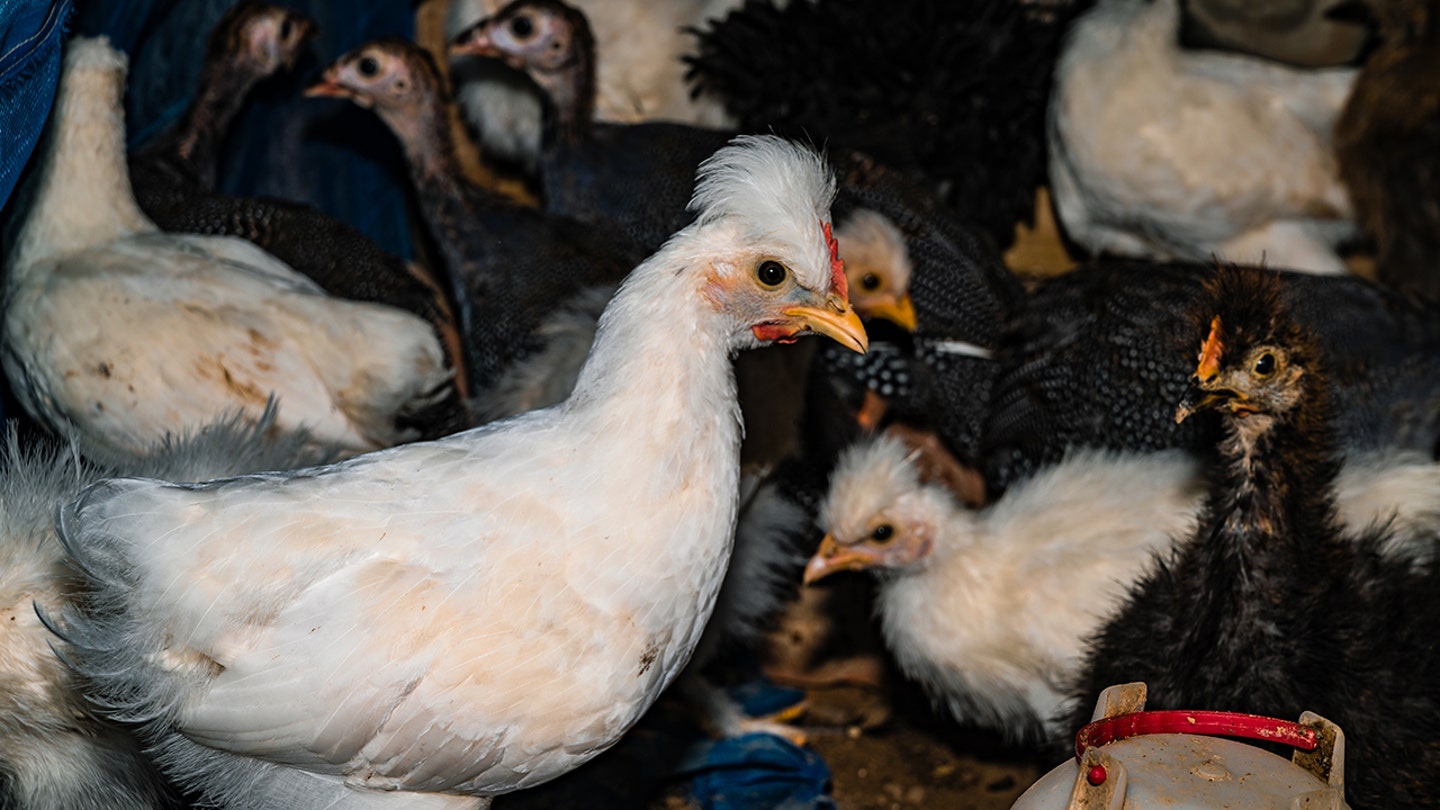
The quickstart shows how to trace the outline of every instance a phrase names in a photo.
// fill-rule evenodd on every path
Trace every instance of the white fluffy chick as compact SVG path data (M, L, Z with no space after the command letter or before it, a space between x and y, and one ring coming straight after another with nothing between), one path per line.
M58 616L84 592L79 575L69 565L52 525L56 510L90 484L115 473L193 480L290 467L317 461L298 436L269 436L273 410L252 426L237 418L225 419L195 435L165 442L140 459L129 455L97 463L84 459L59 439L21 448L13 429L6 439L0 476L0 806L22 810L73 810L80 808L147 810L169 806L179 798L143 753L139 741L127 729L102 719L80 692L75 675L62 664L65 648L43 624L40 615Z
M732 124L719 99L704 95L693 97L684 79L682 56L694 46L693 38L683 29L717 18L740 6L742 0L668 0L658 3L647 0L571 0L591 20L599 56L596 80L596 120L626 123L648 120L668 120L720 128ZM543 96L524 75L505 66L496 60L461 57L451 61L458 102L477 131L485 154L534 168L541 142ZM449 5L445 28L447 41L506 5L507 0L456 0Z
M19 399L34 418L90 446L139 454L166 436L193 430L239 408L257 418L273 396L281 403L275 426L286 433L306 429L320 445L361 453L418 437L419 431L402 424L446 398L452 382L439 341L427 322L401 309L332 298L308 279L244 239L163 233L138 209L128 181L122 99L128 61L103 39L75 39L67 46L48 150L40 164L35 196L9 258L5 287L3 366Z
M1049 114L1050 183L1057 214L1068 236L1088 251L1126 256L1210 261L1214 255L1230 261L1323 273L1341 273L1346 269L1334 246L1355 234L1352 209L1332 149L1331 132L1355 77L1354 69L1301 70L1249 56L1213 51L1186 51L1178 46L1181 0L1099 0L1070 27L1057 67Z
M805 570L807 584L842 570L872 570L879 579L877 609L883 635L901 670L962 722L996 729L1013 740L1033 742L1061 736L1087 643L1149 565L1154 554L1191 532L1206 489L1199 461L1181 451L1134 455L1082 450L1007 491L1001 499L980 512L966 509L947 488L921 480L909 449L896 438L881 437L848 448L837 467L819 519L828 534ZM1347 460L1338 482L1337 504L1343 522L1356 527L1387 520L1413 531L1413 540L1385 551L1424 563L1434 559L1434 539L1440 527L1440 466L1410 453Z
M60 512L59 535L99 590L94 611L67 613L63 628L79 667L118 715L145 720L162 768L214 804L258 810L320 808L484 808L492 796L538 785L583 763L618 741L690 659L726 570L738 503L740 426L731 356L737 351L818 331L862 351L866 335L849 304L828 221L835 181L817 154L773 136L740 137L702 164L691 206L697 218L631 273L609 304L574 393L565 402L431 442L409 444L295 474L255 476L188 486L129 479L100 483Z

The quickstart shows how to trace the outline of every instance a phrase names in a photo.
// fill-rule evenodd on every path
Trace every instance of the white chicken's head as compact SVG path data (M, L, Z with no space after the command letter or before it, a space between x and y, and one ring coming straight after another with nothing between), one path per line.
M495 13L463 31L452 40L451 54L499 58L512 68L541 76L571 70L585 53L594 51L593 34L583 12L557 0L516 0Z
M835 193L835 179L824 161L816 152L777 136L738 136L700 165L690 207L696 220L674 236L662 251L669 261L704 273L702 293L711 308L731 319L736 349L772 342L790 343L807 333L821 333L862 354L869 347L865 331L848 298L848 283L829 221L829 208Z
M804 580L807 585L839 571L871 569L892 572L915 568L934 552L946 511L937 505L947 497L939 488L922 482L909 448L901 440L888 436L879 436L846 449L832 475L830 488L820 510L820 522L827 535L805 569Z
M837 228L835 234L845 259L853 307L865 318L884 318L913 333L917 325L917 316L908 291L912 268L904 235L890 219L877 211L862 208L855 211Z
M250 0L233 6L218 22L208 43L207 64L219 66L223 69L249 72L258 77L269 76L284 68L293 67L303 46L318 32L317 24L304 14L267 3Z
M415 43L399 38L391 37L373 41L360 46L347 53L326 69L320 81L305 90L305 95L346 98L363 107L370 108L388 121L415 120L424 106L441 104L445 98L445 85L433 58Z

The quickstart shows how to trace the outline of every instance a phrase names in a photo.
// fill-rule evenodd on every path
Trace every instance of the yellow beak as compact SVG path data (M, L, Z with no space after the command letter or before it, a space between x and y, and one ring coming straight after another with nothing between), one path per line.
M912 300L908 294L897 298L887 295L872 303L867 303L857 306L867 318L883 318L892 322L910 332L914 332L917 327L918 322Z
M807 563L802 580L804 585L809 585L832 574L843 571L862 570L871 567L874 562L873 556L865 551L844 548L828 533L823 539L817 552Z
M868 350L868 337L860 318L846 301L837 295L830 295L824 308L798 306L783 310L783 314L788 318L795 334L808 331L825 335L845 346L863 354Z

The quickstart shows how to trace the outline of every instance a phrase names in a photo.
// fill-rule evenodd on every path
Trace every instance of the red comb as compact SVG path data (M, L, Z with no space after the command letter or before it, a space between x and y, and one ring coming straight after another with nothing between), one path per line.
M1210 331L1201 349L1199 356L1199 364L1195 372L1196 376L1203 380L1211 378L1218 372L1220 360L1224 349L1223 344L1220 338L1221 324L1221 319L1217 316L1212 319Z
M833 235L831 222L821 222L823 232L830 250L832 279L832 288L843 298L848 299L848 281L844 271L844 261L839 257L838 242Z

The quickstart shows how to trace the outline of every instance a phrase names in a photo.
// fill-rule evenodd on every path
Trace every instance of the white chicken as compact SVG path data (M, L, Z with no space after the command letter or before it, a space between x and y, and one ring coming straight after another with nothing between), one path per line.
M486 808L491 796L538 785L581 764L617 741L689 661L727 566L738 501L740 424L731 358L735 351L818 331L863 352L866 334L850 306L828 219L835 183L819 155L777 137L739 137L701 166L691 206L697 218L631 273L609 304L574 393L565 402L431 442L409 444L295 474L254 476L185 487L152 480L114 480L90 488L59 515L59 535L99 590L95 611L68 613L62 627L80 669L119 716L146 720L163 768L215 804L252 808Z
M805 570L807 584L841 570L874 570L880 580L876 607L884 636L901 669L960 721L982 725L1030 742L1061 737L1087 644L1147 568L1153 556L1193 529L1206 490L1200 462L1183 451L1133 455L1083 450L1008 490L1002 498L982 511L967 510L946 487L923 481L908 447L896 438L885 437L853 446L841 457L820 515L827 536ZM1385 549L1388 555L1430 562L1440 518L1433 506L1440 494L1440 464L1404 453L1350 460L1340 476L1337 501L1342 520L1355 528L1386 520L1407 533L1407 542Z
M685 81L682 57L695 44L684 29L720 16L741 5L741 0L668 0L660 4L643 0L573 0L592 22L598 54L596 120L629 123L645 120L669 120L721 128L731 123L720 100L706 95L693 96ZM476 129L486 154L533 167L540 150L543 105L542 96L529 80L495 60L460 57L452 61L457 100ZM446 22L447 42L481 19L497 12L509 0L456 0L449 5Z
M1071 25L1058 63L1049 111L1050 184L1057 215L1069 237L1089 251L1135 257L1211 260L1213 256L1236 262L1325 273L1346 271L1334 246L1355 234L1352 209L1333 154L1330 132L1354 82L1354 69L1300 70L1253 57L1213 51L1185 51L1177 45L1181 0L1100 0Z
M320 459L303 448L300 436L268 436L273 410L252 426L233 416L192 435L153 448L141 459L126 455L97 462L83 458L59 440L22 447L12 428L3 449L3 470L0 474L0 806L20 810L75 810L81 808L148 810L169 806L179 798L142 753L139 741L126 729L101 719L79 690L74 676L51 648L64 655L64 649L39 616L59 616L70 602L83 594L78 573L70 566L52 527L56 509L73 499L85 486L116 473L165 477L170 480L195 480L310 464Z
M332 299L306 278L244 239L162 233L138 208L129 185L122 106L127 60L103 40L72 40L65 59L48 151L42 162L33 202L7 262L3 365L21 403L38 420L91 446L139 453L166 436L194 429L238 408L257 417L273 395L280 403L276 426L285 432L307 429L319 444L361 453L419 436L404 421L443 400L452 381L438 340L426 320L389 306Z

